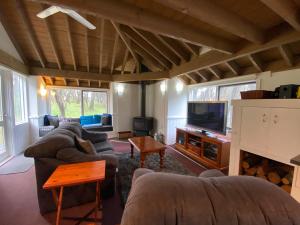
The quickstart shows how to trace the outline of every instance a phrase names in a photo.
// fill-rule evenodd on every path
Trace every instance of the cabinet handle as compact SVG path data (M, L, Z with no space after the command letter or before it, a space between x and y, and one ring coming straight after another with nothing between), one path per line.
M274 124L277 124L279 119L278 115L274 115L274 121L273 119Z
M263 123L267 122L267 115L264 113L262 117L262 122L265 122Z

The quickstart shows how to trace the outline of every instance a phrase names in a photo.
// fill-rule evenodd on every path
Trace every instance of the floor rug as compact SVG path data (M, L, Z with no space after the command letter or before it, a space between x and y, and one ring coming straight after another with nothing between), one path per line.
M131 186L131 182L133 173L140 165L140 157L138 153L134 154L133 160L130 156L130 153L119 154L119 163L118 182L121 199L121 202L124 206L126 202ZM176 159L172 156L166 152L164 159L164 168L160 169L160 159L158 154L152 154L147 156L145 163L145 168L154 169L152 170L163 172L174 173L179 174L196 176L197 175L189 170L184 166Z
M27 171L33 166L34 162L33 158L29 158L25 157L24 156L23 154L19 154L4 164L0 167L0 175L6 175L10 174L23 173Z

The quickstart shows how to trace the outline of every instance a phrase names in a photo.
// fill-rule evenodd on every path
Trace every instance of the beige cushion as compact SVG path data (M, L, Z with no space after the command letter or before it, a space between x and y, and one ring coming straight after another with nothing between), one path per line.
M75 144L79 151L83 152L88 154L95 155L97 154L96 150L94 146L91 142L92 141L86 140L84 140L76 136L75 137Z

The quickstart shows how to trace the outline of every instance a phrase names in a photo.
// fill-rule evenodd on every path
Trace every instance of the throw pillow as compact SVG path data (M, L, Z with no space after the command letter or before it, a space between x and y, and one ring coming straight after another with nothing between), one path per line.
M111 125L111 115L109 114L103 114L102 117L102 121L101 121L103 126Z
M94 146L91 142L92 141L86 140L84 140L76 136L74 137L75 141L74 139L75 142L75 146L79 149L78 150L87 154L95 155L97 154L96 150Z
M55 127L56 129L59 125L59 120L58 116L54 116L48 115L47 118L48 116L48 120L50 125Z

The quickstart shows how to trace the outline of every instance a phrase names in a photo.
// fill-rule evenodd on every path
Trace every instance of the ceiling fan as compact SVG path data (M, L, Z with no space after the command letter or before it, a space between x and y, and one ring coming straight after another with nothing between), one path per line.
M83 25L90 29L96 29L96 27L91 23L83 17L73 10L65 8L58 6L52 6L44 10L37 14L37 18L38 17L43 19L56 13L61 12L66 14L74 19Z

